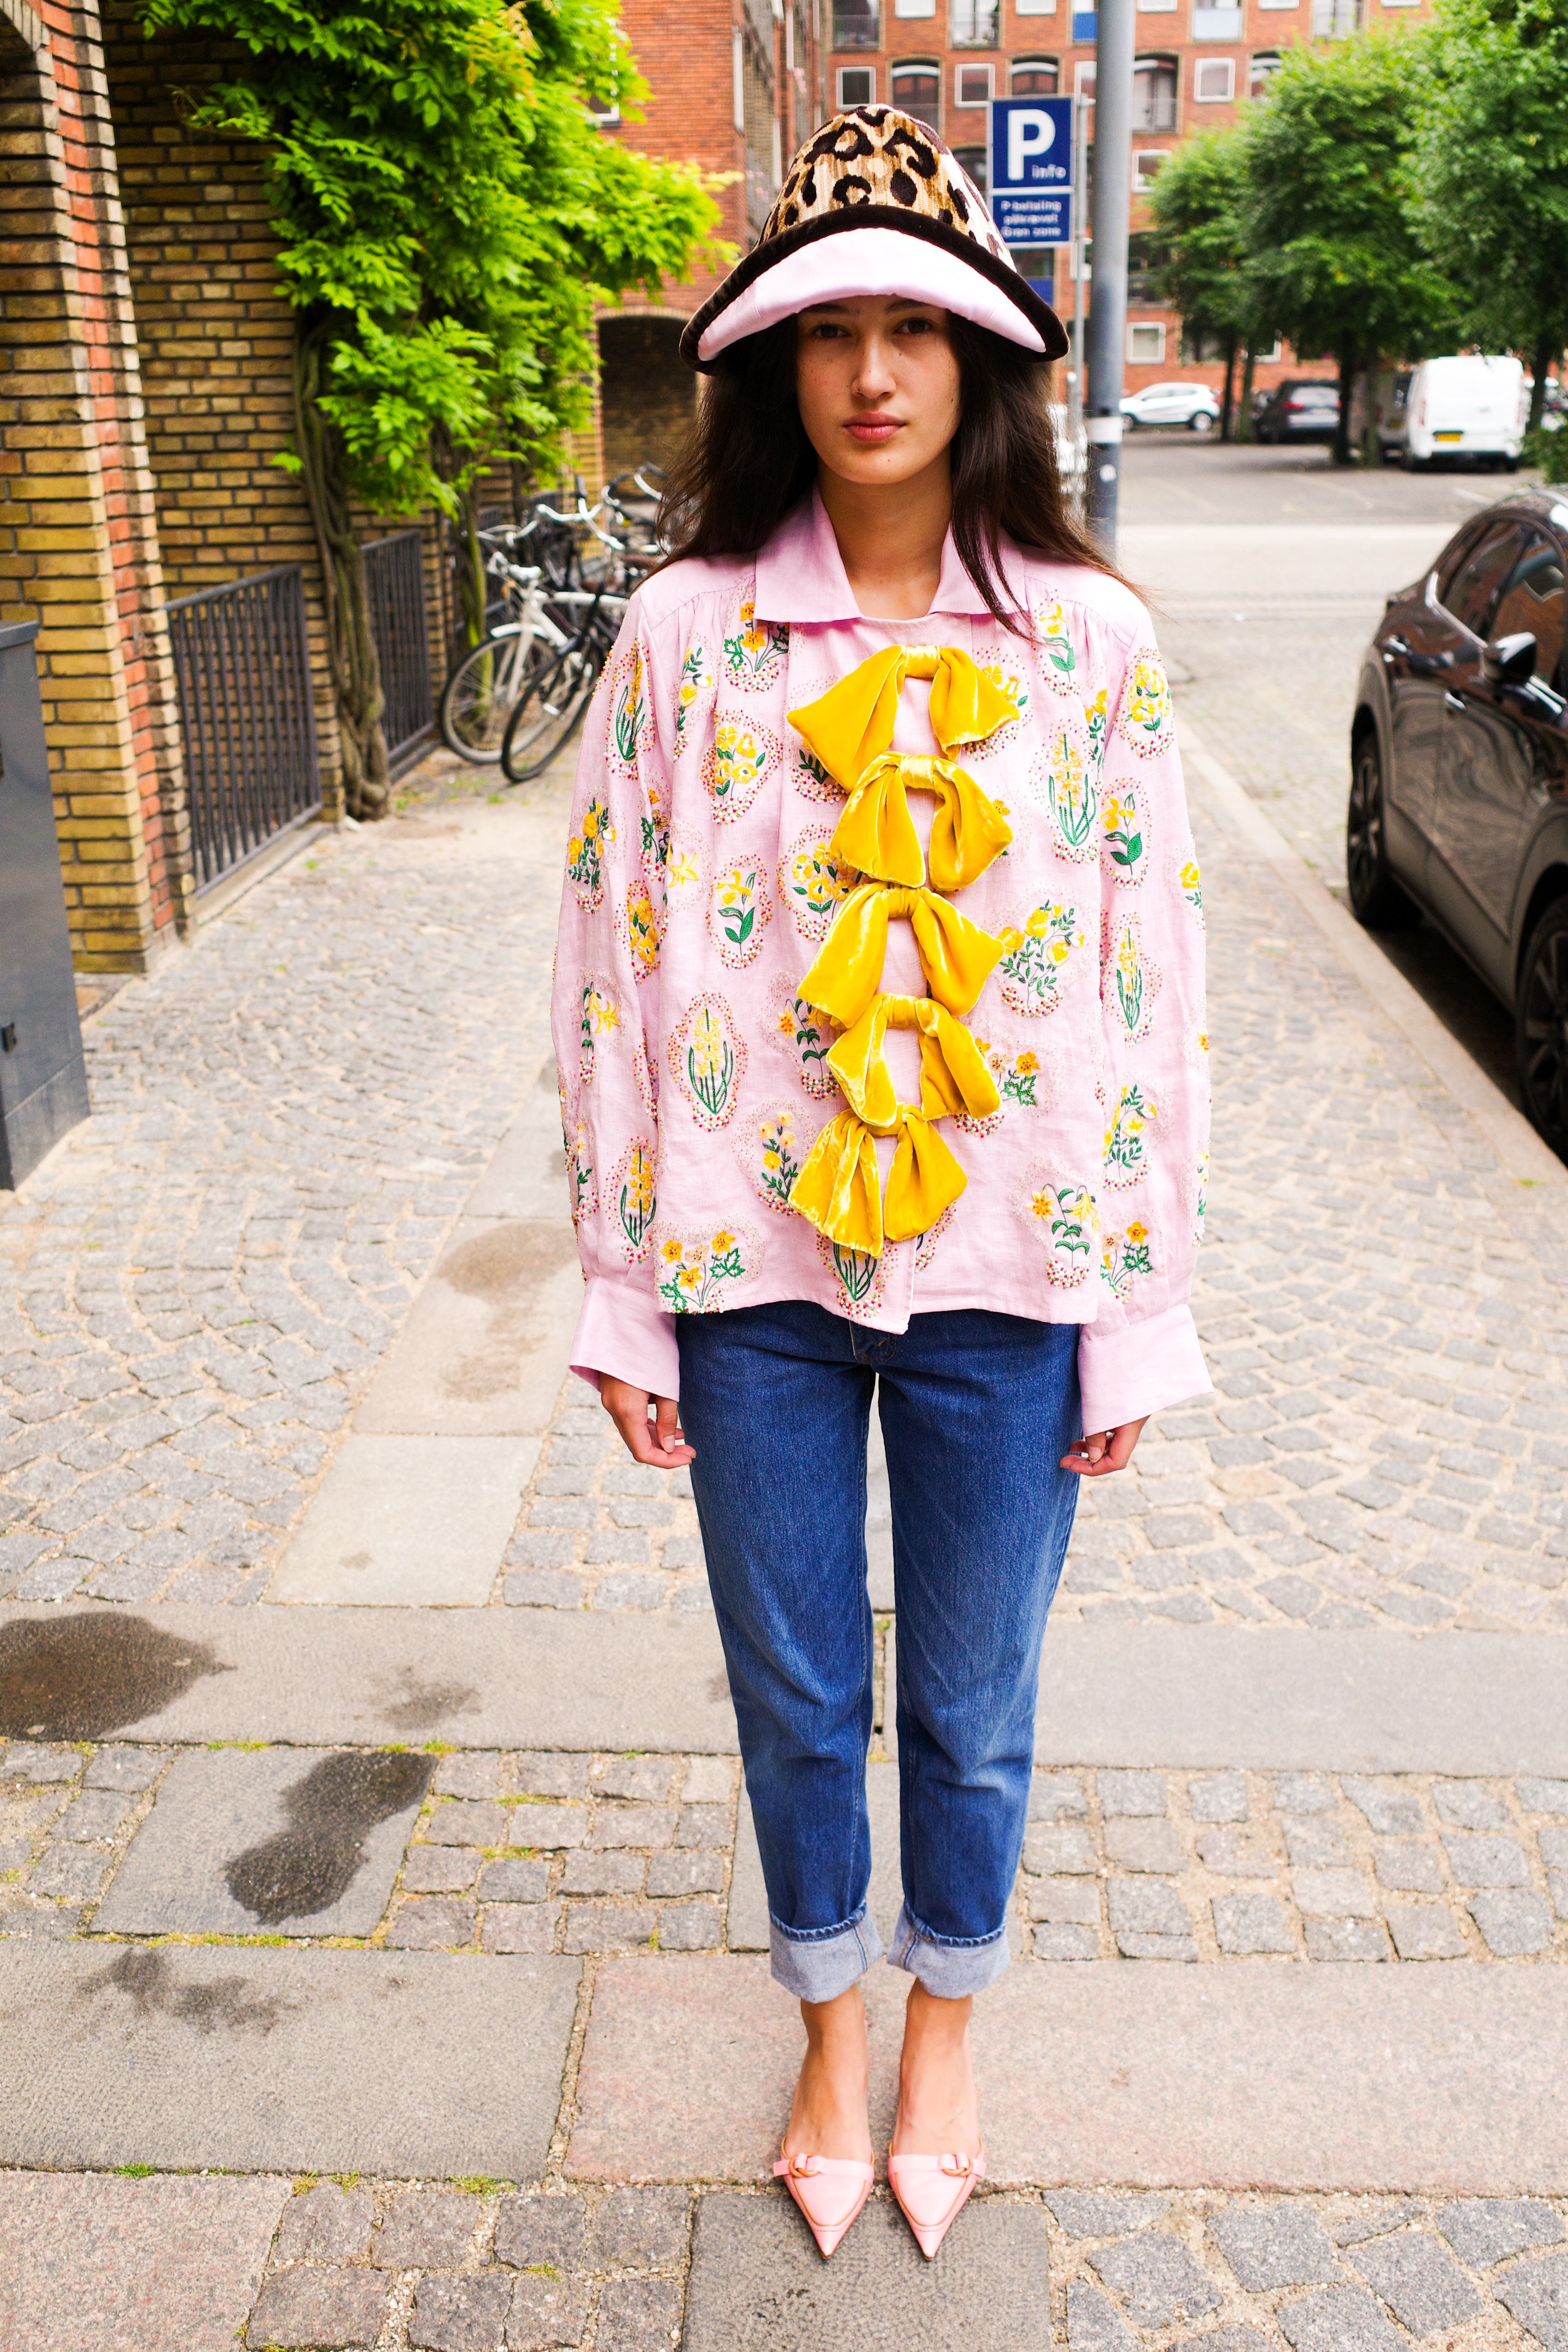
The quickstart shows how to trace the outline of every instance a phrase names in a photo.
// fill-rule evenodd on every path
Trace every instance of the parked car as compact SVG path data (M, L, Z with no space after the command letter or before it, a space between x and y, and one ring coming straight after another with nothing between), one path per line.
M1468 519L1422 579L1391 597L1363 667L1352 733L1352 774L1346 842L1350 905L1369 929L1396 927L1425 912L1514 1014L1517 1063L1524 1107L1540 1133L1568 1158L1568 678L1564 667L1568 505L1546 489L1519 494Z
M1338 423L1340 404L1338 383L1331 379L1286 379L1269 393L1258 416L1254 438L1272 446L1287 442L1326 442L1333 440Z
M1121 400L1121 410L1126 432L1161 425L1182 426L1202 435L1212 432L1219 420L1220 407L1212 391L1202 383L1175 381L1144 387Z
M1456 461L1510 471L1517 468L1529 409L1529 383L1521 362L1515 357L1472 354L1424 360L1414 371L1403 412L1379 425L1384 456L1415 467Z

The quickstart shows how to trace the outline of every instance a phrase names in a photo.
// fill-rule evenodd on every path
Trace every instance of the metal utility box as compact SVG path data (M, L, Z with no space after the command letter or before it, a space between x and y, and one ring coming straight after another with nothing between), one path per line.
M35 647L37 623L0 627L0 1189L15 1190L59 1139L90 1113L47 764Z

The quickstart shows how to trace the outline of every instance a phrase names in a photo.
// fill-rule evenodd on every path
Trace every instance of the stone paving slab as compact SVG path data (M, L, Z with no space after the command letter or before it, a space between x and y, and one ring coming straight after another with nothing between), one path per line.
M301 1608L252 1610L167 1606L149 1619L79 1607L40 1612L0 1608L0 1734L22 1737L52 1703L66 1712L68 1738L121 1737L184 1742L251 1738L310 1746L440 1739L461 1747L734 1752L737 1739L716 1628L709 1616L644 1617L574 1612ZM84 1691L83 1659L104 1653L100 1670Z
M386 1907L431 1773L430 1759L411 1755L332 1753L291 1748L185 1752L176 1759L93 1918L94 1931L147 1935L206 1933L366 1937L374 1931Z
M1053 1617L1044 1643L1036 1754L1041 1763L1241 1765L1283 1769L1394 1771L1417 1769L1480 1774L1568 1771L1568 1654L1556 1637L1439 1631L1419 1635L1373 1629L1316 1632L1258 1627L1056 1622Z
M360 1434L345 1439L266 1590L273 1602L441 1608L479 1607L489 1600L538 1449L537 1439L497 1435Z
M1554 2089L1568 2064L1568 1972L1440 1968L1377 1970L1332 1962L1305 1972L1252 1961L1218 1971L1102 1963L1014 1968L986 1996L973 2046L994 2183L1185 2185L1555 2195L1568 2189L1568 2114ZM757 1958L670 1958L608 1962L601 1969L578 2080L578 2113L566 2165L574 2177L766 2179L787 2108L800 2038L793 2006ZM874 2141L890 2122L904 1978L881 1967L865 1980L872 2024Z
M517 2180L538 2177L547 2158L576 2002L579 1964L565 1958L264 1948L9 1942L0 1947L0 2164L77 2168L139 2162L167 2169L211 2167L236 2171L366 2171L402 2176L486 2175Z
M570 1351L583 1295L574 1230L564 1208L564 1177L558 1172L559 1214L525 1220L463 1216L355 1417L356 1431L456 1437L528 1435L537 1441L552 1421L569 1371ZM517 1496L501 1543L516 1523Z
M0 2346L4 2352L232 2352L255 2296L289 2184L279 2179L156 2179L134 2180L45 2173L0 2176Z
M682 2352L863 2352L869 2340L911 2352L1016 2352L1049 2343L1050 2246L1047 2217L1040 2207L986 2200L966 2214L934 2264L921 2255L904 2221L891 2201L869 2205L829 2264L824 2263L794 2206L777 2192L760 2198L717 2194L702 2198L697 2211Z

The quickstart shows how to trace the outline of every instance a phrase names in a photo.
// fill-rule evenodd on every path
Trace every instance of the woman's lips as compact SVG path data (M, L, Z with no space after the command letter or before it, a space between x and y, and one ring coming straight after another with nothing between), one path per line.
M902 428L902 421L893 416L871 415L848 420L847 429L856 440L865 446L878 446L886 442Z

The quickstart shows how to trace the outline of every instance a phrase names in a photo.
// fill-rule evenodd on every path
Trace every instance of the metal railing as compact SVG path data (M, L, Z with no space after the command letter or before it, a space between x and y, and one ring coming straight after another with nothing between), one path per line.
M166 607L182 728L196 888L206 887L322 805L301 569L292 564L172 601Z
M435 710L426 607L422 531L416 527L363 546L371 625L379 660L384 702L382 723L390 763L395 771L406 761L434 723Z

